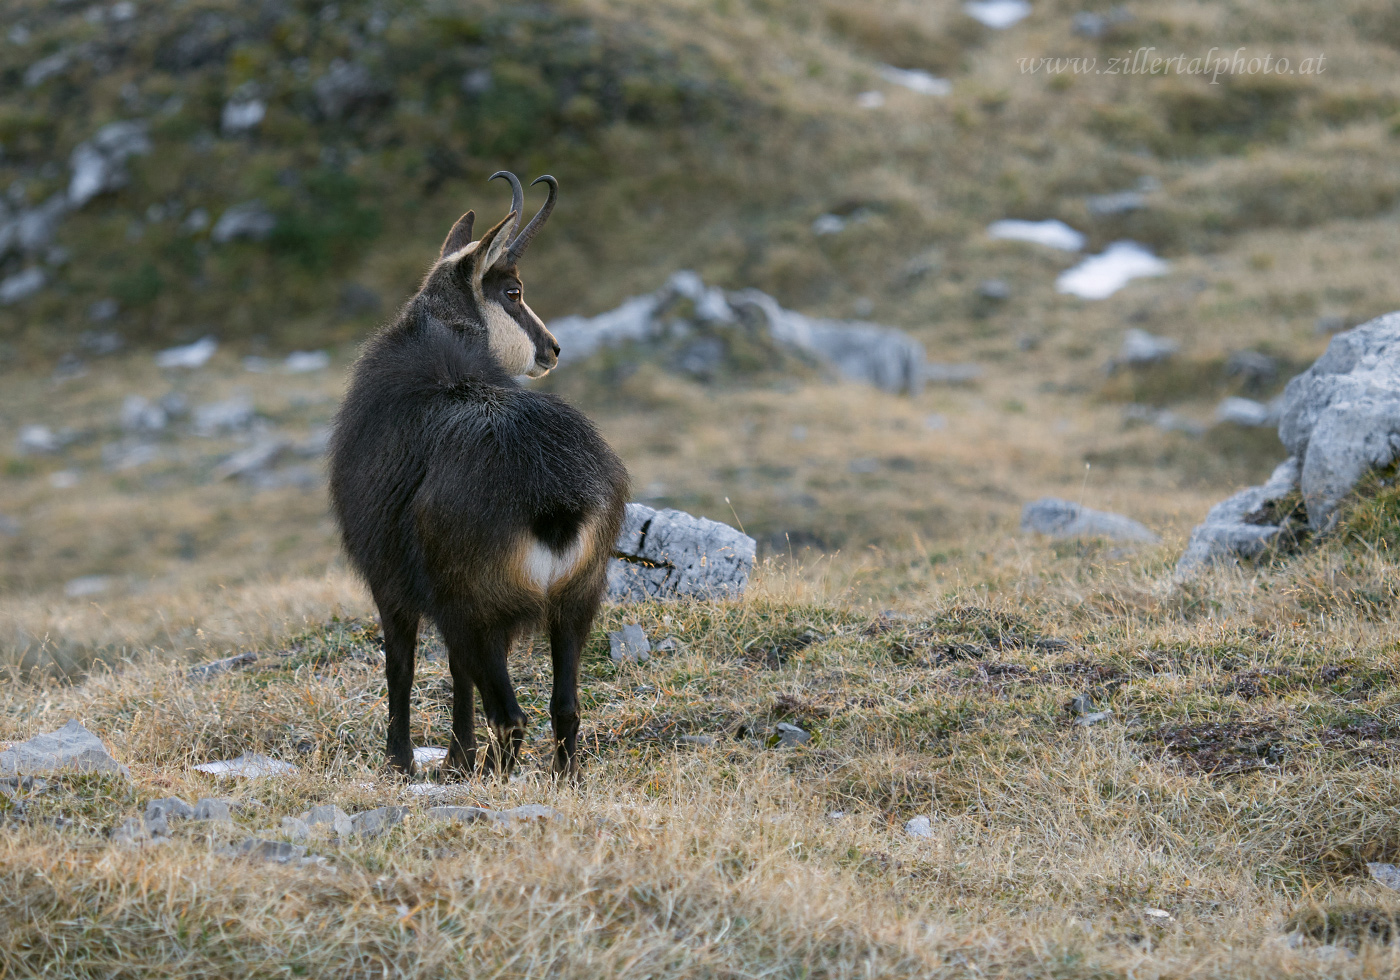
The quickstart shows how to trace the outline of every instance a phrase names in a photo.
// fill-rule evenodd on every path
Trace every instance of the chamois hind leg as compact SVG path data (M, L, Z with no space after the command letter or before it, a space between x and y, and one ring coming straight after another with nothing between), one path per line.
M384 643L386 677L388 692L389 715L386 754L390 768L405 776L413 775L415 768L410 728L410 710L411 692L414 675L416 646L420 617L379 603Z
M578 672L580 657L596 611L596 602L564 604L552 610L549 619L553 681L550 709L555 745L552 770L556 778L577 780L579 763L577 738L580 720L578 700Z
M483 765L485 773L497 772L508 776L514 767L524 736L526 718L515 697L509 675L507 659L513 638L512 630L499 626L453 624L444 628L449 650L450 663L455 678L461 670L480 691L483 710L492 736Z
M450 657L453 687L452 735L449 751L443 769L464 775L474 772L477 766L478 757L475 728L475 691L473 682L461 657Z

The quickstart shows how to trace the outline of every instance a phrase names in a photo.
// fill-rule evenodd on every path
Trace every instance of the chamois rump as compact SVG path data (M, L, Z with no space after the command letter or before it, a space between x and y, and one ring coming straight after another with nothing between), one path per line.
M502 170L512 189L512 212L473 242L474 211L455 222L421 287L396 318L369 340L353 369L348 391L337 416L330 448L330 493L345 549L372 592L382 623L389 705L387 756L390 767L407 776L415 771L409 721L417 635L424 616L438 626L447 647L454 695L448 769L510 774L523 741L526 719L512 690L506 658L518 636L541 624L548 630L552 656L553 772L561 777L577 775L579 714L577 684L579 657L606 586L606 568L622 519L629 481L624 466L587 418L557 397L522 387L518 376L541 377L557 364L559 344L524 300L517 262L554 207L558 183L547 175L548 200L517 235L524 194L518 178ZM473 689L479 690L492 739L479 760L475 737Z

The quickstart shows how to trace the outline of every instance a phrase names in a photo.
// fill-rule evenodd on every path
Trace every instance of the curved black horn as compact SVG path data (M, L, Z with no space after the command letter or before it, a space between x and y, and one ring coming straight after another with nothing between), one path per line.
M548 185L548 194L546 202L514 240L511 244L507 253L509 261L517 262L538 230L548 218L556 201L558 190L558 181L552 175L543 175L532 181L531 185L545 181Z
M503 170L495 173L488 178L488 182L497 178L504 178L510 183L512 190L512 210L515 214L515 218L510 230L506 236L509 241L519 227L523 210L524 198L523 190L519 179L511 172Z

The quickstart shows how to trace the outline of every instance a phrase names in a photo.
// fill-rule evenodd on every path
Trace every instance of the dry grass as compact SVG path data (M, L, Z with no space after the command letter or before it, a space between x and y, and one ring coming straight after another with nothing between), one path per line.
M383 687L376 629L342 622L283 641L245 672L191 686L179 666L148 656L96 671L78 687L7 687L0 733L14 739L80 716L133 768L133 784L73 778L29 802L29 821L5 829L2 958L10 972L76 975L179 974L690 976L739 975L1243 976L1384 975L1397 968L1392 952L1365 930L1400 915L1400 902L1361 877L1361 861L1400 858L1393 822L1400 730L1394 730L1394 611L1310 613L1290 596L1348 556L1339 545L1254 574L1223 573L1197 587L1203 606L1161 584L1156 561L1133 570L1040 554L999 597L972 592L925 598L903 619L819 601L770 568L758 593L741 604L688 604L608 610L602 628L627 620L684 645L641 666L614 666L600 632L585 656L582 691L589 758L579 787L555 790L546 780L548 667L544 649L519 650L513 672L532 725L523 779L441 788L456 800L498 806L544 801L565 815L545 828L508 831L433 823L418 809L383 842L312 845L336 871L299 871L238 864L212 848L321 801L355 810L399 800L403 790L380 773ZM297 761L301 776L238 786L239 828L208 837L186 830L162 847L136 850L105 841L102 831L155 797L215 792L189 765L249 748ZM447 669L431 636L417 682L416 742L442 744L450 710ZM1290 948L1282 931L1289 916L1312 909L1362 909L1331 939L1361 955L1324 961L1309 942ZM1072 725L1063 704L1083 692L1114 711L1113 721L1086 730ZM783 718L815 733L811 746L770 750L762 737ZM901 825L918 813L932 817L933 838L909 838ZM675 742L685 732L715 735L715 747L693 751Z

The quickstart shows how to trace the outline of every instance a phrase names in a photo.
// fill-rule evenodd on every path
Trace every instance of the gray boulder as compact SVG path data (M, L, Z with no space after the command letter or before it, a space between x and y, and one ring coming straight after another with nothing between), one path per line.
M195 809L178 797L171 797L154 800L147 804L145 818L148 824L158 819L163 819L167 821L194 818Z
M113 758L101 741L76 720L70 720L66 725L56 731L35 736L0 753L0 773L13 774L38 774L65 771L111 773L130 777L129 769Z
M617 602L686 597L709 598L738 596L744 590L756 556L756 540L729 526L670 509L658 511L641 504L628 503L624 523L608 568L608 598Z
M114 122L101 127L91 139L75 147L70 158L71 178L67 194L69 206L80 208L97 195L123 187L129 180L124 164L130 156L150 154L152 147L145 122L133 120Z
M1299 480L1311 527L1320 530L1332 524L1338 504L1369 470L1390 465L1400 452L1400 312L1392 312L1334 337L1324 354L1310 368L1290 381L1284 392L1279 436L1290 454L1301 461Z
M239 239L262 241L269 237L276 226L277 220L261 201L251 200L234 205L223 212L210 233L211 240L216 244L224 244Z
M1183 579L1204 567L1221 562L1234 563L1240 558L1254 558L1269 548L1282 529L1262 519L1268 505L1287 496L1297 485L1299 470L1296 458L1290 458L1278 466L1265 484L1240 491L1211 509L1204 522L1194 529L1187 546L1176 567L1177 577Z
M1160 540L1157 535L1141 523L1122 515L1095 510L1063 499L1045 497L1027 504L1023 508L1020 525L1022 532L1043 534L1057 538L1100 537L1123 542L1156 543Z
M8 306L25 300L42 290L47 283L47 276L43 269L36 265L11 275L0 281L0 306Z
M1125 333L1122 345L1118 354L1112 363L1113 367L1133 367L1144 366L1168 360L1180 349L1180 342L1173 339L1156 336L1134 327Z

